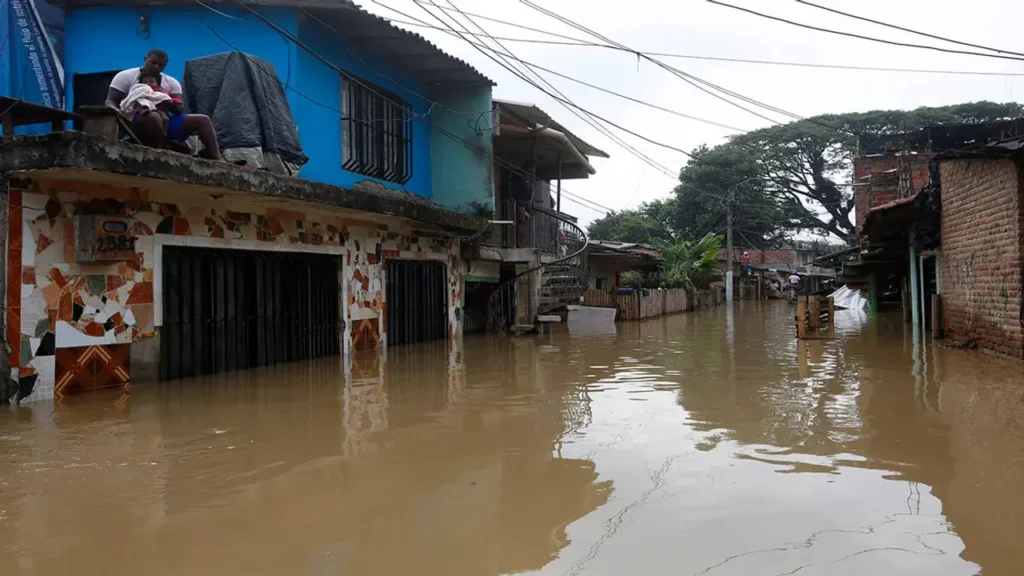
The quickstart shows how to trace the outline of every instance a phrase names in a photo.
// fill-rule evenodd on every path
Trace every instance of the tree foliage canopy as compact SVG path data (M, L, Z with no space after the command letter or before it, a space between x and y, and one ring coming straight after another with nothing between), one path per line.
M676 235L674 219L678 211L675 198L642 203L637 209L612 212L604 217L594 221L588 227L588 235L591 239L653 244L657 240L672 240Z
M854 232L853 211L852 163L859 139L882 138L917 131L937 124L978 123L1024 117L1024 104L983 102L940 107L829 114L741 134L714 148L702 146L693 152L695 157L680 171L680 182L669 199L643 204L638 209L616 212L590 224L590 236L599 239L636 242L673 241L678 238L696 239L725 227L725 199L733 197L734 227L740 234L738 241L763 247L774 245L795 232L807 231L834 236L844 241Z

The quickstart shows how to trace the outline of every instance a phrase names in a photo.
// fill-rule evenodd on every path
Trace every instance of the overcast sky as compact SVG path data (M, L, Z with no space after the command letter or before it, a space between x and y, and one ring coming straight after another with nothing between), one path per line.
M801 29L697 0L535 0L539 4L634 49L704 56L865 66L998 72L1020 76L978 76L833 70L662 58L681 70L750 97L803 116L880 109L907 109L982 100L1019 101L1024 95L1024 62L951 54L886 45ZM497 83L493 97L537 104L575 134L611 154L611 159L595 159L596 175L587 180L568 181L563 188L613 209L634 208L641 202L667 196L676 180L650 167L576 117L561 104L511 74L460 39L435 30L412 28L447 52L472 64ZM602 48L505 43L520 58L660 106L747 130L768 126L769 122L714 99L648 62L638 62L635 56ZM1016 33L1024 17L1024 2L1009 0L859 0L855 2L815 0L819 4L957 40L1024 52L1024 40ZM651 109L551 76L547 79L580 106L653 139L688 151L701 144L720 144L731 131ZM971 50L835 15L788 0L722 0L741 6L814 25L892 40ZM452 0L459 9L577 37L586 36L514 0ZM391 6L427 22L438 23L412 0L357 0L365 9L385 17L406 19L383 6ZM676 174L686 156L620 133L625 140ZM538 34L478 19L478 23L494 36L546 38ZM563 199L563 210L589 222L603 214ZM448 0L432 0L449 8Z

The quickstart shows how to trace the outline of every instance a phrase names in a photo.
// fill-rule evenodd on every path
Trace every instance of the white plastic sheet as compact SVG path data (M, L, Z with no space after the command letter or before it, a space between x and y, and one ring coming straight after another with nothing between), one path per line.
M845 285L829 295L834 301L835 308L840 309L846 309L862 311L867 311L868 307L868 300L864 298L860 291L851 289Z

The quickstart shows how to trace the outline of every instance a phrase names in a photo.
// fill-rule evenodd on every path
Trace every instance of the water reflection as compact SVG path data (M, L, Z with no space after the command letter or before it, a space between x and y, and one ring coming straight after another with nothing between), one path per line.
M725 308L620 325L616 336L574 338L564 331L532 338L468 338L462 347L416 346L355 357L351 363L324 361L133 390L130 398L95 396L57 407L33 406L0 414L0 573L171 574L771 574L1018 574L1024 544L1024 366L979 354L938 348L894 318L839 312L834 341L798 341L793 337L793 309L785 303L736 302L732 314Z
M0 464L0 572L7 574L103 573L108 574L495 574L541 568L569 543L565 526L608 501L612 482L599 480L593 461L558 457L556 447L567 431L586 425L585 394L563 383L536 377L538 348L508 345L484 343L493 363L476 370L440 346L392 350L385 362L374 355L360 356L349 366L326 361L134 390L130 403L116 406L112 397L96 396L56 409L26 407L3 420L4 459Z

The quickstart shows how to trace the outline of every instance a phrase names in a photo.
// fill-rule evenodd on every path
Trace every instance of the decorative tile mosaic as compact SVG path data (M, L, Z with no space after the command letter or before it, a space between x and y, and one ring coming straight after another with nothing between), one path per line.
M352 350L369 350L376 349L380 342L379 320L375 318L354 321L352 324Z
M453 339L460 336L464 276L458 241L437 233L382 221L384 217L366 213L357 218L309 213L299 210L253 205L244 212L244 200L163 198L145 188L116 188L99 184L11 180L9 193L8 290L7 340L11 354L11 376L32 399L52 396L55 384L68 374L70 363L52 361L61 349L127 345L155 335L162 322L161 247L165 244L216 248L302 251L305 246L342 255L340 300L345 328L339 332L346 355L358 348L378 348L386 342L386 264L388 259L435 259L448 264L448 334ZM132 219L134 225L128 234L135 238L135 255L130 261L106 263L78 263L75 258L73 215L102 214ZM65 394L78 388L65 388Z
M130 344L112 344L58 349L56 355L56 379L53 392L55 398L60 399L70 394L106 388L119 387L127 390L130 385Z

